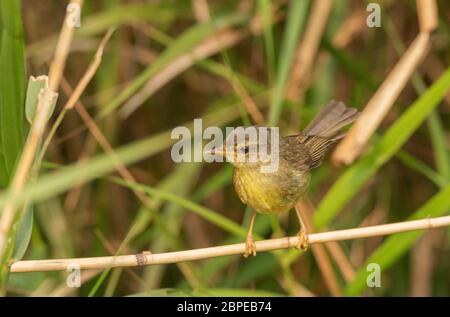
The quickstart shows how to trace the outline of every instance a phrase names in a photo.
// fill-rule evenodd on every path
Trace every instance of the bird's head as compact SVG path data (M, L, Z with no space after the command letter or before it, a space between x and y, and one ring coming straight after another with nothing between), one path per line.
M256 168L270 164L274 160L278 160L279 142L279 138L278 129L255 126L248 127L240 127L234 128L232 132L227 137L224 144L209 151L210 154L223 156L225 159L236 167L241 168Z

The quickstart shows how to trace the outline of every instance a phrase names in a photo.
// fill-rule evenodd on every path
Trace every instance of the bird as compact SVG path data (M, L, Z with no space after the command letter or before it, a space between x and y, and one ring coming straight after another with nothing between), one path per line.
M292 209L307 190L311 176L311 171L319 166L331 148L347 134L341 129L357 119L359 112L354 108L347 107L344 103L332 100L320 110L318 114L301 133L289 136L272 138L273 129L254 125L257 138L243 137L236 137L236 133L231 133L224 144L209 151L209 153L226 158L233 166L233 184L236 192L242 202L253 209L245 244L244 257L251 255L256 256L256 248L253 237L253 229L257 213L264 214L281 214ZM300 227L297 248L306 250L308 246L307 229L300 212L296 209ZM277 158L277 168L271 172L263 172L261 167L267 165L268 147ZM271 137L260 138L262 131ZM265 155L258 155L265 146ZM234 142L229 142L232 137ZM278 146L272 146L274 142Z

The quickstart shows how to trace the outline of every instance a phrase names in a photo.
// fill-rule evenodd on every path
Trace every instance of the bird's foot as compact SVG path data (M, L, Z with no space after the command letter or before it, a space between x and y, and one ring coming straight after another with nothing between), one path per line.
M298 237L298 243L296 247L296 249L301 249L305 252L308 248L309 242L308 237L304 229L302 227L297 235Z
M256 247L252 235L248 235L246 239L245 246L245 250L243 256L246 258L250 255L256 256Z

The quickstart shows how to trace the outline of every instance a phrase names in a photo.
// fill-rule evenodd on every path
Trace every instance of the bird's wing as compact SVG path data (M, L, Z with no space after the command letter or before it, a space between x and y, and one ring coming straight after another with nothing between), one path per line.
M283 138L280 144L280 152L281 158L294 168L301 171L306 171L310 169L310 165L312 164L311 157L306 147L302 142L305 137L304 135L291 135Z
M284 148L280 150L284 159L297 170L309 170L318 167L329 150L339 139L339 138L332 139L309 135L301 134L285 137L282 145Z

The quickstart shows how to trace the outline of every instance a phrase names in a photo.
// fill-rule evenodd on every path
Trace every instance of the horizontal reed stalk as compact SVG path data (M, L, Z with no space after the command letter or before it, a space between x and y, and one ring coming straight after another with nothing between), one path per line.
M146 265L165 264L205 259L222 256L244 254L245 243L238 243L229 245L155 254L148 252L144 252L139 254L115 256L42 260L19 261L12 264L10 268L10 272L28 272L65 270L71 268L77 267L81 269L100 269L116 267L133 267ZM450 226L450 216L444 216L442 217L430 218L366 227L317 233L313 233L308 236L310 244L325 243L329 242L381 236L386 235L409 231L419 230ZM257 252L272 251L272 250L292 248L298 245L298 236L264 240L255 242Z

